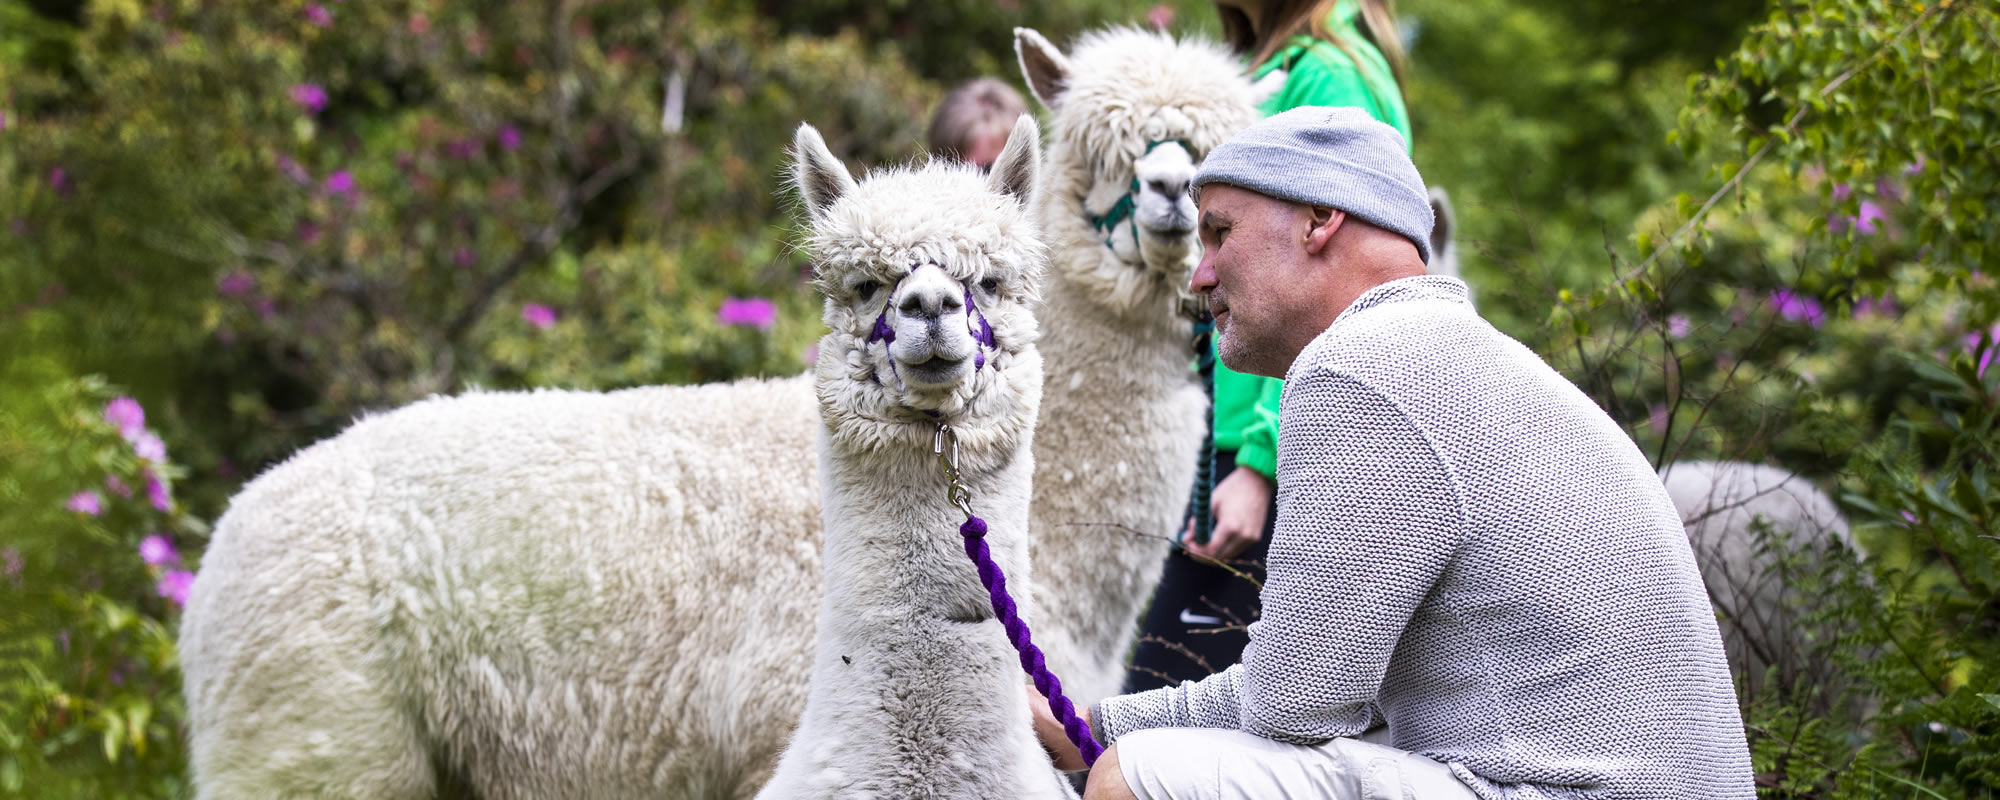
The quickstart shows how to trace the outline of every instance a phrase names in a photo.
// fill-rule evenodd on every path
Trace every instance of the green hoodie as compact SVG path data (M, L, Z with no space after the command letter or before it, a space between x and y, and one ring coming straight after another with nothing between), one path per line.
M1258 79L1279 68L1288 70L1283 87L1264 102L1260 110L1267 116L1300 106L1356 106L1397 129L1408 147L1411 136L1406 108L1386 58L1364 36L1358 24L1361 10L1358 0L1342 0L1332 12L1330 28L1365 65L1360 66L1335 44L1303 35L1293 37L1288 45L1255 70L1253 77ZM1215 447L1236 452L1236 463L1274 479L1281 379L1235 373L1217 361L1215 369Z

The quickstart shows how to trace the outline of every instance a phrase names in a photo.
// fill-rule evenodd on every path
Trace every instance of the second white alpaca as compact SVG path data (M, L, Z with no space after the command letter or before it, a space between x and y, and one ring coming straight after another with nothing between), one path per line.
M1032 734L1019 664L962 544L964 513L950 502L943 458L949 458L989 530L983 540L1016 591L1026 591L1032 433L1040 401L1042 374L1034 321L1026 306L1045 258L1029 209L1039 148L1033 119L1023 116L985 179L967 167L951 165L876 173L857 185L810 125L797 132L795 177L813 222L812 240L830 331L821 341L814 377L823 426L819 441L825 566L813 671L803 717L761 798L1056 798L1073 796ZM927 223L938 216L975 222L955 229Z

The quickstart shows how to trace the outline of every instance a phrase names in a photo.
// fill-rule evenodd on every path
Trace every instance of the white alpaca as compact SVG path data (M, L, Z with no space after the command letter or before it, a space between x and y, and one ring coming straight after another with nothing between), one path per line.
M1072 698L1083 705L1117 692L1142 607L1157 582L1169 535L1178 530L1188 500L1206 420L1206 400L1192 370L1191 323L1183 314L1191 271L1199 257L1194 208L1186 189L1202 156L1257 117L1255 92L1235 58L1217 45L1128 29L1087 34L1067 56L1033 30L1016 29L1016 47L1028 85L1052 116L1041 203L1043 230L1054 250L1037 317L1046 336L1040 347L1051 372L1037 435L1032 561L1036 572L1036 637Z
M1683 520L1720 623L1728 659L1750 693L1762 688L1767 670L1776 666L1781 684L1800 678L1825 682L1829 663L1811 657L1799 623L1784 606L1785 577L1772 573L1779 556L1766 546L1782 543L1786 550L1804 555L1807 566L1824 557L1835 542L1852 552L1853 545L1847 524L1832 501L1805 478L1772 466L1739 462L1688 461L1671 464L1661 470L1662 480Z
M1027 587L1027 532L1032 456L1029 451L1043 380L1029 304L1045 258L1029 209L1039 148L1033 119L1022 116L987 179L968 167L934 164L924 170L876 172L857 185L809 125L797 132L795 178L812 219L811 251L816 258L830 332L821 340L815 378L824 430L820 439L825 562L815 659L804 714L762 798L1073 798L1032 732L1018 661L962 546L959 525L966 517L947 500L948 482L932 446L942 423L956 433L950 449L977 512L992 526L985 540L1013 587Z
M334 797L423 798L462 786L489 800L513 798L749 798L766 782L806 704L822 565L814 387L811 376L694 387L653 387L614 392L466 393L367 418L246 485L219 522L184 618L180 642L196 786L200 798ZM1176 165L1166 144L1155 166L1180 173L1255 113L1236 64L1217 49L1126 31L1096 37L1136 57L1078 56L1077 85L1054 164L1060 189L1039 204L1044 228L1068 243L1046 283L1044 362L1051 375L1038 435L1034 545L1038 583L1050 564L1062 617L1029 617L1043 646L1089 653L1090 675L1050 658L1082 701L1110 692L1164 545L1074 523L1116 523L1160 537L1174 528L1186 499L1204 409L1189 372L1188 323L1173 317L1195 240L1182 203L1142 202L1144 261L1104 256L1103 235L1080 247L1085 223L1078 164L1097 165L1101 178L1128 187L1149 135L1185 132L1192 154ZM1095 76L1098 62L1132 73ZM1147 192L1175 177L1148 174Z

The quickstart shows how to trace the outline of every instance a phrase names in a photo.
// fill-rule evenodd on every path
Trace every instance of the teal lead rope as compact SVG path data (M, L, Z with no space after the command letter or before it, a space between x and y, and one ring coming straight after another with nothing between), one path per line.
M1190 538L1196 545L1206 545L1212 532L1213 524L1210 507L1216 468L1214 438L1215 417L1214 404L1214 379L1215 353L1211 345L1214 332L1214 321L1209 313L1205 297L1198 297L1193 330L1192 346L1195 352L1198 376L1208 401L1208 419L1198 461L1196 475L1187 514L1194 524Z

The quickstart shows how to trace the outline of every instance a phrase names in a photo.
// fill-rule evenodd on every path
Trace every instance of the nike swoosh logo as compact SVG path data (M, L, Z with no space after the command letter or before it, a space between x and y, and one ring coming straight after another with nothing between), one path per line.
M1183 624L1196 625L1218 625L1223 623L1222 619L1218 617L1194 614L1189 609L1184 609L1180 612L1179 619Z

